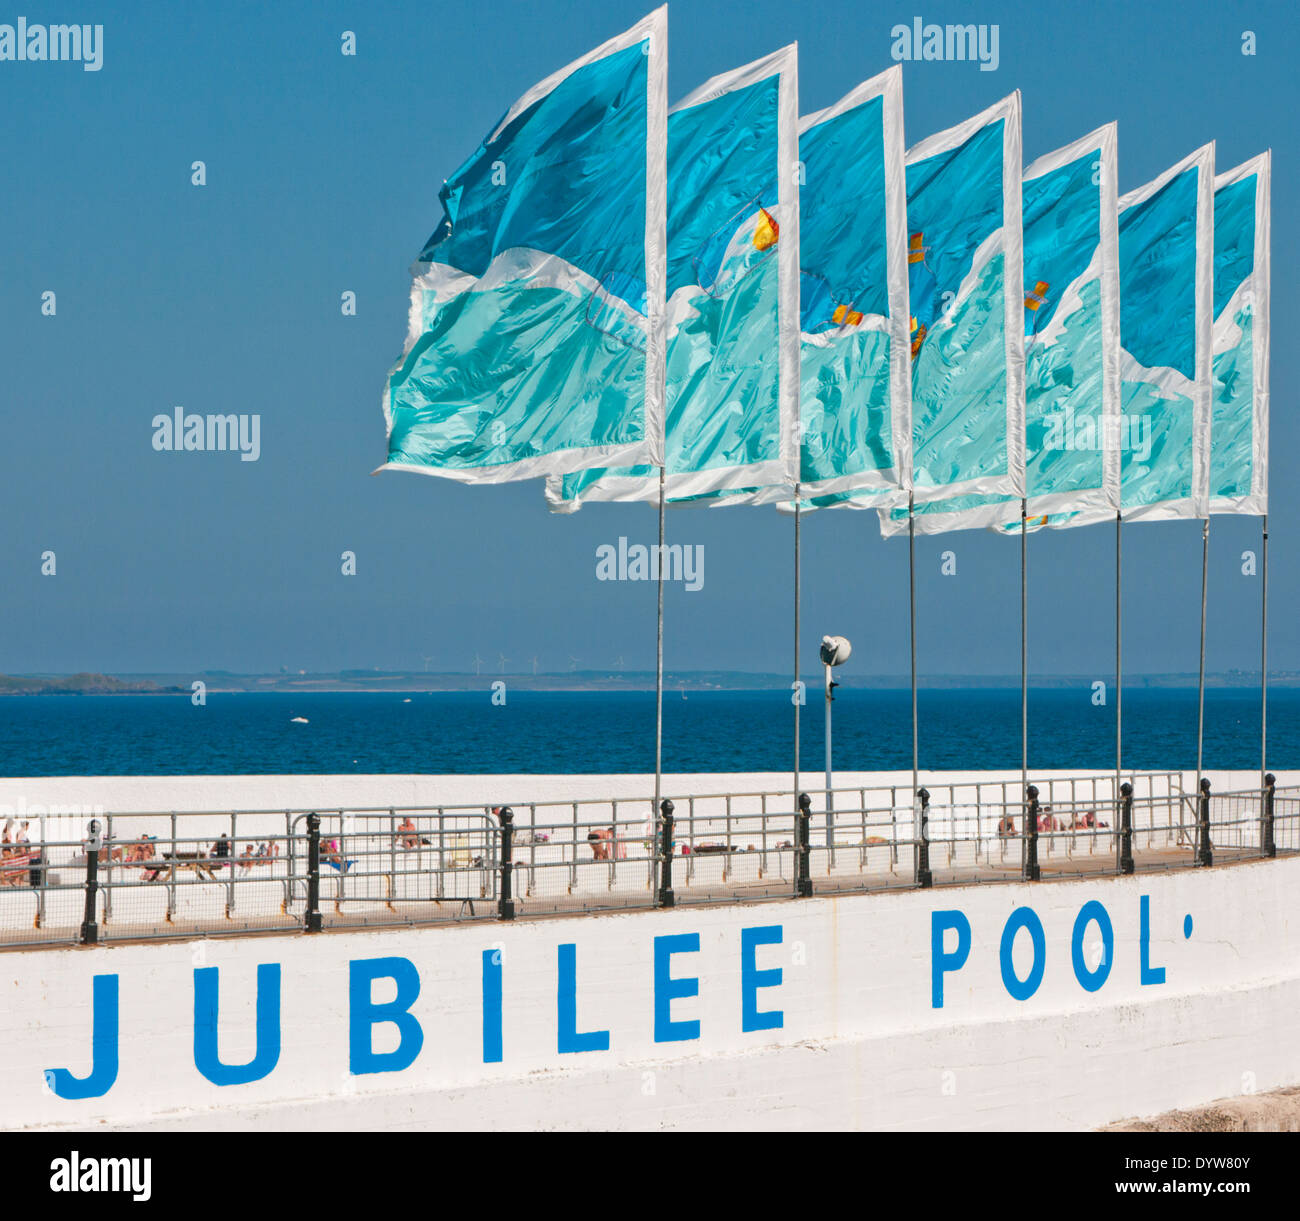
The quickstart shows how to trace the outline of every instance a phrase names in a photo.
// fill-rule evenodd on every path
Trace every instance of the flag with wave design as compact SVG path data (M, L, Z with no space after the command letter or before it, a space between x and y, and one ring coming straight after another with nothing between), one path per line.
M440 196L446 215L414 264L406 348L386 382L383 399L389 442L385 469L410 470L472 483L517 480L615 462L659 462L662 454L666 179L666 8L534 87L511 108L481 146L445 183Z
M1267 512L1270 309L1271 154L1267 152L1215 178L1214 202L1214 304L1209 481L1210 512L1214 514L1262 515Z

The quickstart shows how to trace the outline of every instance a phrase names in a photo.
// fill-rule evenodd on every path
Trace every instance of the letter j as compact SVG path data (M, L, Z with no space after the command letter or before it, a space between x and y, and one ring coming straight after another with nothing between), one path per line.
M96 1098L107 1094L116 1081L119 1065L119 977L115 974L93 976L92 1069L86 1077L77 1077L64 1068L46 1069L45 1077L53 1091L60 1098L71 1100Z

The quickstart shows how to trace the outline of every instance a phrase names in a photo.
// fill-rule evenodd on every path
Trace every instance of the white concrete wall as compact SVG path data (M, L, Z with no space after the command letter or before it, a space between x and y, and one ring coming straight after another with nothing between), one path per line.
M1075 1128L1300 1082L1300 1043L1292 1036L1300 992L1300 859L1138 877L976 887L405 931L239 939L6 954L0 958L0 1128L45 1125L277 1126L726 1127ZM402 1071L356 1074L350 1059L349 964L376 958L405 958L421 982L410 1012L422 1031L423 1048ZM254 1003L258 964L280 964L282 986L280 1060L262 1080L220 1087L200 1075L194 1056L195 969L220 968L219 1050L226 1063L252 1060L257 1043ZM91 1072L92 976L116 975L120 998L120 1069L107 1093L79 1100L57 1096L44 1070L63 1068L80 1077ZM1031 997L1015 1000L1003 980L999 947L1009 915L1030 907L1044 930L1043 979ZM671 977L698 979L698 994L670 1001L671 1020L700 1022L698 1035L684 1041L656 1040L656 937L698 934L700 949L671 956ZM780 984L756 991L757 1008L782 1013L779 1029L743 1029L742 929L775 926L781 941L754 950L756 968L782 971ZM941 912L960 912L972 929L968 960L945 977L943 1006L933 1004L932 924ZM608 1031L609 1049L561 1053L560 945L575 946L577 1031ZM502 1060L484 1063L484 952L500 954ZM1114 930L1108 974L1097 923L1079 929L1082 970L1107 974L1096 991L1083 988L1071 959L1076 919L1090 901L1100 904ZM1024 930L1014 939L1011 962L1021 980L1030 974L1033 938ZM1162 982L1143 982L1140 930L1143 895L1149 907L1148 969L1165 971ZM374 1027L375 1052L397 1046L397 1026ZM375 1003L393 998L395 984L375 983Z

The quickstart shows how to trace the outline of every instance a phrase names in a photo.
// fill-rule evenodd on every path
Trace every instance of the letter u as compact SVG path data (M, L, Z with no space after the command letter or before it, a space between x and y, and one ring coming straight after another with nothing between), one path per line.
M64 1068L48 1069L45 1073L46 1081L57 1097L70 1100L77 1100L101 1097L111 1089L117 1079L119 1063L119 976L113 974L93 976L92 1071L85 1077L77 1078Z
M281 967L277 963L257 965L256 1050L253 1059L244 1064L226 1065L221 1061L218 1048L219 968L196 968L194 972L194 1058L196 1067L203 1076L218 1086L247 1084L265 1078L277 1065L281 1049Z

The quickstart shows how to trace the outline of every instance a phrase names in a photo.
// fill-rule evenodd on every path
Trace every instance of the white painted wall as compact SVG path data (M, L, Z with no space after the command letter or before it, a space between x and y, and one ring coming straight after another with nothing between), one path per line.
M403 931L237 939L7 954L0 958L0 1128L53 1125L257 1126L726 1127L1075 1128L1300 1082L1300 1043L1292 1036L1300 991L1300 859L1137 877L977 887ZM349 1072L349 962L380 957L408 958L420 976L420 994L410 1009L423 1031L423 1050L404 1071L357 1075ZM220 967L220 1049L227 1062L248 1061L255 1051L255 972L259 963L281 963L283 1048L270 1075L247 1085L215 1086L199 1075L193 1056L194 968ZM71 1102L49 1091L43 1069L64 1068L83 1076L91 1069L91 978L117 975L121 1013L119 1075L104 1097ZM1008 915L1021 905L1031 907L1043 924L1046 950L1042 983L1030 999L1014 1000L1003 983L998 948ZM698 996L672 1001L671 1018L701 1022L698 1039L656 1042L655 937L698 933L700 949L671 958L672 976L699 978ZM1089 900L1102 903L1115 931L1110 975L1096 992L1081 987L1070 959L1075 917ZM781 984L758 991L758 1008L782 1010L780 1030L742 1030L741 930L780 925L781 943L756 949L758 969L781 968ZM946 977L943 1008L932 1005L932 913L961 911L972 925L967 965ZM575 945L577 1029L609 1031L609 1050L559 1054L558 946ZM483 952L501 952L503 1061L483 1063ZM1149 965L1165 971L1164 983L1142 984L1138 916L1142 895L1150 896ZM1091 923L1079 939L1087 970L1099 963L1100 937ZM1022 931L1011 954L1019 977L1029 974L1031 938ZM396 1027L375 1027L375 1051L392 1050ZM374 985L377 1002L393 996L392 983Z

